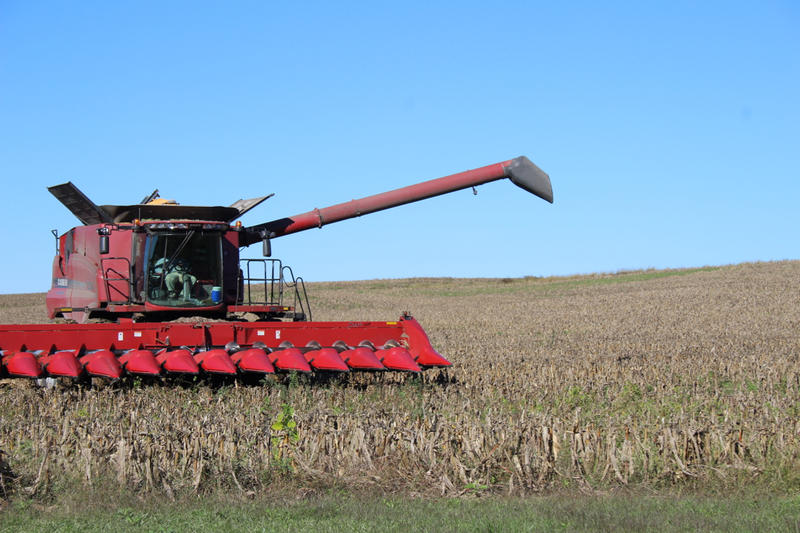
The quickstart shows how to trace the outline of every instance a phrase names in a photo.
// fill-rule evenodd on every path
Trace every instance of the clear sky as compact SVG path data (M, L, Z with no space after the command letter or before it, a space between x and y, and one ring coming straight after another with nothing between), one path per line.
M246 225L258 223L526 154L551 176L556 204L552 206L505 181L437 198L274 240L273 251L309 281L435 276L470 277L546 276L645 268L683 267L800 258L800 4L792 1L716 2L348 2L40 2L0 0L0 175L3 183L1 293L38 292L49 289L54 245L51 228L63 232L80 223L45 188L70 180L98 204L134 204L154 189L187 205L227 205L240 198L277 194L243 218Z

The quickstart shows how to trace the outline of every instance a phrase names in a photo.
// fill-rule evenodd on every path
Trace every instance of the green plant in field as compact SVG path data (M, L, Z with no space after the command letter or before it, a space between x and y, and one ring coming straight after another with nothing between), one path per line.
M280 387L280 398L282 402L287 403L291 402L295 392L299 390L301 386L300 377L298 373L292 370L285 379L283 383Z
M593 395L589 392L584 391L580 386L575 385L569 388L562 397L560 403L571 410L580 407L585 408L593 404L594 400Z
M478 483L473 482L465 484L465 488L466 490L474 492L480 492L485 491L490 487L487 485L482 484Z
M294 419L294 408L288 404L283 404L282 409L273 423L270 427L271 431L270 443L271 445L273 458L276 463L286 468L291 468L290 458L285 456L287 449L296 444L300 438L296 422Z
M139 527L145 525L145 524L151 516L147 512L131 509L133 508L125 507L120 509L116 512L117 518L126 524Z
M25 457L34 457L35 447L33 441L29 439L22 439L19 443L15 450L14 449L15 454Z
M279 433L281 437L293 443L297 442L299 439L299 435L296 423L294 419L294 409L288 404L284 404L276 420L271 426L271 430Z
M229 394L233 388L231 385L223 385L216 390L215 395L219 398L223 398Z
M626 382L619 393L614 403L621 412L627 414L637 411L644 411L647 403L643 401L644 395L641 389L636 383Z
M265 413L269 411L271 407L271 399L269 395L265 395L263 399L259 408L260 413Z
M718 385L722 394L728 395L732 395L735 391L735 386L733 382L727 379L724 379L719 381Z

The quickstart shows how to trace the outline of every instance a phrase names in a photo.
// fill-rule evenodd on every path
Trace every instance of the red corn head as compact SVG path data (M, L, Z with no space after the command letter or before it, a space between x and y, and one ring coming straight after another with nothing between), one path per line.
M76 378L81 374L82 368L77 359L75 350L61 350L53 353L45 355L39 358L39 362L42 367L50 376L57 377L71 377Z
M194 359L204 371L209 373L235 375L238 370L225 349L218 348L199 352L194 355Z
M451 363L438 353L431 345L427 335L419 324L414 320L410 318L403 321L405 333L408 337L408 350L415 361L421 366L438 367L442 367L451 366Z
M37 378L44 373L34 354L30 352L21 351L2 356L2 366L5 367L9 375L16 377L26 377Z
M236 364L240 371L246 372L269 373L274 373L275 369L273 365L270 361L266 351L260 348L250 348L235 352L231 356L231 360Z
M311 372L312 370L301 350L293 347L276 350L269 354L270 359L276 368L281 370L288 371Z
M376 350L375 355L387 369L392 370L415 372L421 372L421 369L407 350L399 346L391 346Z
M151 351L142 349L134 349L126 352L119 357L119 362L128 373L139 375L148 375L155 376L161 374L161 367L156 358Z
M445 367L453 365L434 349L428 346L418 350L409 349L409 351L419 365L430 367Z
M339 353L335 348L326 347L312 350L305 353L305 357L309 364L316 370L320 370L344 372L348 372L349 368L339 355Z
M358 370L386 370L386 368L376 356L373 350L365 346L360 346L350 349L346 349L339 354L344 361L350 368Z
M182 348L169 351L165 349L159 352L156 356L156 360L166 372L174 373L195 374L199 374L199 367L193 358L191 352L187 349Z
M112 352L108 350L96 350L98 351L89 352L80 358L79 361L87 373L92 376L116 379L120 378L123 372L122 366Z

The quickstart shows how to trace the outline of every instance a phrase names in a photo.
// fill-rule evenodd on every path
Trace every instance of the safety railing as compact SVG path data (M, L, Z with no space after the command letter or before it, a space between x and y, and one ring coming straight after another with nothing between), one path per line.
M107 304L131 304L133 289L131 282L131 265L129 259L125 257L103 257L100 261L102 276ZM123 274L120 268L113 265L108 265L113 261L117 261L124 262L127 272ZM112 299L112 291L116 297L121 299Z
M294 276L292 269L288 265L282 267L282 272L281 277L285 284L285 287L290 290L294 297L293 307L295 308L295 315L298 316L298 312L301 313L301 320L312 320L310 306L303 278ZM288 273L287 277L284 273Z
M295 319L311 320L311 311L303 279L299 277L295 277L291 267L283 265L279 259L240 259L240 277L237 286L237 303L245 305L259 305L292 306L295 311Z

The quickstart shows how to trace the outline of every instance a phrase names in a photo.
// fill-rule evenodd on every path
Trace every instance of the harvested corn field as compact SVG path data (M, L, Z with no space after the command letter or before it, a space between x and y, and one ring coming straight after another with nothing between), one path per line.
M453 369L428 371L421 376L375 374L308 381L298 375L257 385L196 383L171 386L134 381L103 388L37 388L20 379L0 383L0 448L3 462L1 491L44 494L66 483L117 483L138 492L191 493L220 489L256 493L279 481L303 487L334 486L412 494L527 493L565 487L716 485L755 483L785 487L800 485L800 261L683 270L635 272L562 278L486 279L416 279L312 284L309 288L316 320L390 319L409 309L425 328L435 348L453 362ZM44 322L44 295L0 296L0 322Z

